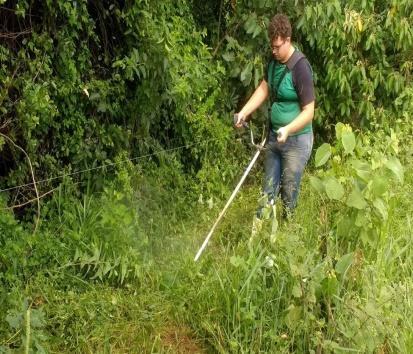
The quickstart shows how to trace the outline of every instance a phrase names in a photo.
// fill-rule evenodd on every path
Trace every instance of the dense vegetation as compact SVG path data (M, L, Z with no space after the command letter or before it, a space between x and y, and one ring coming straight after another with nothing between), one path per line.
M133 352L334 353L347 352L408 353L413 347L412 268L412 128L409 120L413 113L413 3L409 0L343 1L195 0L110 0L0 0L0 352L58 353ZM198 264L192 259L251 155L247 132L233 132L231 116L247 99L261 79L269 51L266 25L276 10L288 14L294 25L294 40L312 63L317 93L315 128L317 149L304 179L299 208L291 221L281 221L278 213L266 218L255 236L251 237L251 220L260 195L261 171L256 167ZM258 136L266 119L265 107L254 116L254 128Z

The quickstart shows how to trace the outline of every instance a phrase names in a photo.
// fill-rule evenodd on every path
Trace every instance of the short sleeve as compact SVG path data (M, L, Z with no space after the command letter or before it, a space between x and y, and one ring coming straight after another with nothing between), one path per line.
M310 64L305 57L297 62L293 70L293 81L299 100L301 107L305 106L315 100L315 94L313 78L312 71Z

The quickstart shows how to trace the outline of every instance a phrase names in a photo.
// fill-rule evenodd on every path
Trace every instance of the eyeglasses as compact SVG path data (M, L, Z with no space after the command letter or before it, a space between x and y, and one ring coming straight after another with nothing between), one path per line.
M281 47L285 44L286 40L284 40L281 44L277 46L278 45L270 45L270 47L272 51L279 51Z

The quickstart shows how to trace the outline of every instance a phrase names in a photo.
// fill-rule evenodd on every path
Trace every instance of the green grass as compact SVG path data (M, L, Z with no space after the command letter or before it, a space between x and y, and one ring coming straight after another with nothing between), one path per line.
M410 201L413 187L413 174L408 170L405 185L397 188L384 238L376 250L360 242L351 244L337 237L332 228L333 223L331 212L310 187L307 174L304 180L298 210L289 222L281 221L275 236L271 236L272 220L266 221L261 232L250 242L253 217L259 195L260 172L256 171L228 211L198 263L192 260L226 200L217 200L211 205L198 203L196 197L180 197L179 193L162 208L157 207L162 194L154 193L154 202L148 204L143 217L137 212L136 238L145 233L147 241L140 245L135 258L130 248L113 248L118 252L125 252L135 261L147 264L137 279L130 278L121 284L109 279L101 281L70 267L55 266L35 272L20 286L9 292L6 311L8 315L15 309L16 327L11 327L5 319L1 322L3 350L21 351L25 346L27 307L32 311L31 346L33 352L40 352L41 345L49 353L217 353L302 353L313 352L338 353L353 352L408 353L413 346L413 310L410 298L413 290L412 271L412 206ZM82 203L73 208L74 226L93 233L131 224L127 211L121 208L117 219L103 219L110 224L99 223L98 207L111 205L109 200L104 204ZM135 229L125 228L120 235L134 235ZM60 220L67 225L70 214ZM81 215L82 223L75 222ZM46 247L44 253L52 251Z

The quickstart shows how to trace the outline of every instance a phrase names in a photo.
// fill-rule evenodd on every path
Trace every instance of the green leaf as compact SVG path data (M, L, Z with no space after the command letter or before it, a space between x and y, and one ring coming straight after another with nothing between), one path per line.
M342 219L337 222L336 232L338 237L347 237L350 233L354 227L355 222L354 221L354 217L352 217L345 215L347 216L343 216Z
M346 126L342 123L340 122L336 124L335 127L336 136L337 140L341 140L342 134L342 132L345 127Z
M374 208L375 207L381 216L384 222L385 221L388 219L388 211L385 202L380 198L378 198L373 201Z
M301 318L301 315L302 311L301 307L290 305L288 309L288 312L285 318L286 325L291 329L293 329L297 327Z
M373 195L377 197L381 196L386 192L388 188L388 184L384 178L380 176L375 176L370 185L370 187L369 187Z
M331 148L330 144L326 143L324 143L317 149L315 157L315 166L318 167L322 166L323 165L327 162L331 155Z
M342 135L341 139L344 149L347 154L351 154L355 148L356 142L354 133L350 131L345 131L347 132L343 132Z
M333 200L341 200L344 194L344 189L338 180L333 177L330 177L325 183L325 187L326 193L329 198Z
M44 326L45 322L45 317L42 309L32 309L31 312L31 326L34 328L40 328Z
M244 264L245 263L243 258L238 256L231 256L230 258L230 262L234 267L238 267Z
M391 170L399 181L399 182L403 184L404 180L404 169L399 160L395 157L391 157L386 163L386 167Z
M302 290L300 285L299 284L295 284L292 289L292 295L297 298L300 298L302 295Z
M354 168L357 175L358 176L365 182L368 183L371 179L371 167L369 163L362 161L358 160L354 160L352 163L353 167Z
M352 190L346 201L346 205L360 210L365 209L368 205L363 196L360 190L356 187Z
M235 60L235 57L233 52L227 52L222 55L223 59L227 62L231 62Z
M337 263L335 267L336 272L342 275L346 272L351 265L353 261L353 253L348 253L340 258Z
M322 183L321 179L318 178L314 176L310 176L310 183L313 188L319 193L322 194L325 192L325 188L323 183Z
M324 296L329 296L329 297L336 293L338 288L338 282L336 278L334 277L327 277L323 279L321 283L321 290Z
M252 63L248 63L244 69L241 73L241 80L244 85L244 86L248 86L250 84L252 77Z
M359 212L358 210L357 216L354 223L357 227L361 227L362 228L366 226L370 222L369 218L370 214L369 211L365 210L360 210Z
M16 310L10 310L5 318L11 328L15 329L19 328L22 324L23 320L23 314L19 312Z
M257 25L254 31L252 37L253 35L253 38L257 37L262 31L261 27Z
M250 15L245 23L244 28L248 34L254 33L255 32L257 27L258 27L257 20L257 15L254 13L250 14Z

